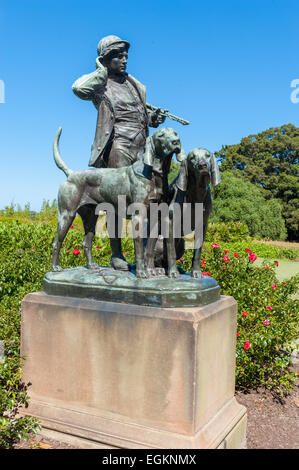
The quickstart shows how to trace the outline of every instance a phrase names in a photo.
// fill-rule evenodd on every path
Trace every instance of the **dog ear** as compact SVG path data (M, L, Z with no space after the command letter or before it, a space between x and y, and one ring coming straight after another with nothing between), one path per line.
M214 154L212 154L211 159L211 180L213 187L214 187L220 183L221 181L221 177L219 168L217 160Z
M181 162L181 166L180 171L175 183L178 189L185 193L187 189L188 173L188 169L187 160L186 158Z
M187 157L189 160L193 158L194 154L194 151L197 149L193 149L190 151L189 152Z
M154 146L153 139L150 135L150 137L147 137L146 141L145 148L143 156L143 160L144 164L149 165L147 166L153 167L154 159L154 155L155 151Z
M181 145L181 149L179 153L177 154L176 155L176 160L181 163L185 160L187 159L187 157L184 150Z

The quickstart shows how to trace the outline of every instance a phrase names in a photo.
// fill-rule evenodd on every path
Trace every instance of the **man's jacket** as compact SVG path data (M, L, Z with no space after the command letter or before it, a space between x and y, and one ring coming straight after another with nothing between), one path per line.
M89 166L97 167L101 166L101 159L103 158L104 152L113 131L115 119L113 98L106 87L107 77L107 69L97 64L98 68L93 72L87 75L84 75L74 82L72 88L75 94L80 98L86 100L91 100L97 109L98 110L98 114L95 138L92 146ZM133 77L127 74L127 78L135 87L144 106L146 115L148 116L148 124L151 125L151 113L148 113L146 107L146 87ZM148 136L148 127L145 132Z

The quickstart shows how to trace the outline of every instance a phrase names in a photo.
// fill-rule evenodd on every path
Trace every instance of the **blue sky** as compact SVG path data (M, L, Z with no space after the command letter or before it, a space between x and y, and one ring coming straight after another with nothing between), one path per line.
M58 126L62 126L61 148L62 156L72 169L87 168L96 122L96 110L90 102L80 100L72 92L71 85L79 76L94 70L97 44L102 37L109 34L115 34L131 42L127 71L147 86L147 100L191 121L190 126L182 126L167 119L165 125L174 127L179 133L186 152L195 147L203 146L213 151L220 149L222 145L236 143L244 136L290 122L299 125L299 105L291 102L291 81L299 77L298 55L299 33L299 2L295 0L248 0L198 1L180 0L122 1L32 0L14 1L2 0L0 6L0 79L5 83L5 103L0 103L0 140L1 174L0 208L13 201L22 205L29 201L33 210L39 210L43 198L52 200L57 194L59 184L66 178L53 162L52 141Z

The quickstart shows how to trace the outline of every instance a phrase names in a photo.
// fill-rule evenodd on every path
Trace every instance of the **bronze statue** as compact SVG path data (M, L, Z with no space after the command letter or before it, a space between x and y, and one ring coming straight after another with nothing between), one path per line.
M89 162L89 166L114 168L128 166L136 161L140 150L144 147L146 138L148 134L148 126L157 127L165 120L165 116L160 116L159 109L155 112L148 112L146 105L146 88L134 77L126 73L129 43L116 36L111 35L103 38L98 45L98 54L95 71L78 79L73 85L72 89L79 98L92 101L98 111L98 118L95 137Z
M194 204L199 203L203 203L203 214L202 243L194 251L192 262L191 277L202 278L200 263L203 242L204 242L208 226L208 221L212 208L212 197L210 183L214 187L220 183L221 178L217 161L213 153L204 148L195 148L188 153L187 159L182 162L180 173L172 182L169 189L168 202L178 202L181 206L182 212L181 225L181 233L183 233L184 207L183 204L187 203L191 205L191 231L195 230ZM160 239L153 239L149 240L147 249L146 260L148 266L152 266L168 268L168 260L165 252L166 240ZM185 245L183 238L175 238L176 259L180 259L184 255ZM153 245L156 246L153 252Z
M95 232L97 217L95 209L98 204L103 202L112 204L117 214L118 208L118 198L120 194L126 197L126 204L141 203L148 211L152 202L159 202L166 199L165 193L168 189L167 179L173 153L179 162L185 157L178 134L172 128L163 128L156 131L152 136L147 138L142 158L129 166L118 168L102 168L77 171L71 170L64 162L61 157L58 146L61 133L61 127L55 136L54 145L54 157L56 165L66 174L67 180L60 187L58 197L58 225L57 234L53 245L52 260L52 271L61 271L62 269L59 265L59 253L64 239L77 213L81 216L85 231L83 246L86 256L88 267L92 268L97 267L92 257L91 246ZM134 240L136 263L136 277L147 277L155 274L154 270L148 271L145 266L144 247L144 236L138 235ZM172 267L167 271L170 277L178 277L173 239L169 237L167 246L168 252L168 265ZM139 212L132 214L132 221L145 229L139 232L146 235L147 214L143 215Z
M159 107L153 111L148 110L146 104L146 87L132 76L126 73L129 43L113 35L102 38L98 45L98 54L95 71L78 79L73 85L72 89L79 98L92 101L98 111L96 131L90 157L89 166L100 168L118 168L128 166L135 162L142 151L148 134L148 126L156 127L164 121L166 116L160 113ZM118 237L109 236L112 251L111 264L115 269L128 270L128 264L122 254L121 241Z
M155 238L141 241L141 237L135 238L136 272L139 277L156 274L155 267L166 267L169 277L176 277L178 273L176 262L177 256L181 257L185 248L183 238L175 238L173 225L174 203L178 202L184 214L184 202L191 205L191 228L195 230L194 208L196 203L204 203L203 228L203 241L205 237L211 206L211 193L209 182L216 186L221 179L216 159L207 149L194 149L186 156L181 148L179 137L173 129L167 128L157 131L149 138L148 126L157 127L168 117L185 125L190 122L147 103L145 86L126 72L127 61L130 44L116 36L112 35L103 38L98 45L98 54L95 71L78 79L73 85L73 92L82 99L92 101L98 111L97 126L89 163L94 169L74 172L67 167L60 156L58 145L61 129L56 135L54 146L54 156L57 166L64 171L68 178L66 182L61 185L58 202L59 206L58 231L53 247L53 271L61 270L58 261L61 244L77 212L82 218L85 231L83 246L86 255L88 267L96 267L91 252L91 245L95 232L97 217L95 209L99 202L111 202L116 209L113 215L107 213L108 230L112 252L111 265L115 270L129 270L129 265L122 254L119 224L121 220L120 213L117 209L117 199L119 195L126 195L129 199L129 203L143 203L148 210L152 202L166 202L169 206L168 216L169 236L162 241ZM177 158L181 163L181 169L179 174L169 187L167 180L172 154L177 153ZM191 277L201 277L200 264L202 244L194 250ZM133 219L145 227L147 222L134 214ZM113 217L115 233L109 231L109 218Z

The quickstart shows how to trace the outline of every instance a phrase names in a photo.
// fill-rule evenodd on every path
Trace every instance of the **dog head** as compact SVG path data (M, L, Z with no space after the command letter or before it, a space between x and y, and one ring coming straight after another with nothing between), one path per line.
M195 148L188 153L187 160L188 174L192 174L200 179L204 179L206 184L212 183L213 187L219 184L221 180L220 172L217 161L215 155L208 150L204 148Z
M155 131L151 137L155 151L157 157L163 158L171 156L175 153L176 157L180 162L180 159L184 158L184 153L181 144L179 136L175 130L171 128L167 127L166 128L162 128Z
M180 139L176 131L171 128L162 128L155 131L152 136L147 138L143 157L143 162L146 167L150 167L154 169L156 173L162 173L167 176L170 165L173 154L176 154L176 160L181 161L187 158L181 144Z

